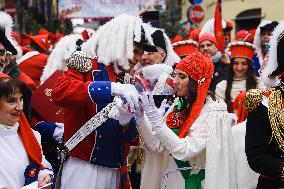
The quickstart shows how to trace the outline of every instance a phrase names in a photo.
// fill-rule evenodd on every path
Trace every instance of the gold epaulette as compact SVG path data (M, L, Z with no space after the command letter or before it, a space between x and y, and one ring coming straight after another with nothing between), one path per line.
M244 104L246 112L247 111L251 111L258 107L260 104L262 100L264 94L268 92L270 92L274 89L273 88L269 88L267 89L252 89L247 92L245 99L245 104Z

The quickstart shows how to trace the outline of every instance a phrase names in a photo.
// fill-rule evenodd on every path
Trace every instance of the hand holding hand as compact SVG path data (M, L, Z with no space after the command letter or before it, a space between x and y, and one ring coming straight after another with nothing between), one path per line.
M133 85L128 84L124 84L112 82L111 85L111 94L114 96L120 96L125 99L128 104L130 107L130 112L134 113L139 107L138 100L138 93Z
M144 92L140 97L140 98L142 105L143 109L145 112L145 113L152 125L153 130L159 130L163 125L164 127L163 117L163 113L165 113L156 107L154 102L153 95L149 93Z
M128 110L127 104L123 104L122 100L119 98L115 98L114 100L115 104L112 108L110 112L109 113L109 118L112 118L118 120L120 125L122 126L126 126L130 123L131 119L131 118L135 115Z

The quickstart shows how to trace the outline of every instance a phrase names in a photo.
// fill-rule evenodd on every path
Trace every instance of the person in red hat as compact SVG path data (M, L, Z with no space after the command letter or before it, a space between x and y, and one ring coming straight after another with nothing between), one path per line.
M35 50L41 53L49 54L50 53L49 51L51 47L51 42L49 38L49 34L43 34L39 35L34 35L30 36L31 42L30 47Z
M24 84L18 80L2 73L0 73L0 167L1 165L0 174L0 188L20 188L24 186L38 181L37 187L42 187L46 185L47 188L51 188L53 174L51 166L45 159L42 153L40 137L39 133L32 130L23 112L23 91L22 91Z
M152 127L146 124L143 111L136 115L138 124L146 149L155 151L160 154L159 159L154 159L148 162L149 169L147 173L143 173L148 178L146 183L142 183L141 188L177 188L181 189L192 188L210 188L232 189L237 188L234 173L235 173L231 142L232 138L228 129L230 125L225 103L215 98L213 94L208 92L214 70L214 66L209 56L203 55L199 52L195 52L181 60L176 66L174 77L174 85L178 99L170 108L168 112L164 114L165 110L156 107L151 93L143 93L141 97L141 108L145 111L145 115L150 122ZM159 173L154 176L152 172L158 173L154 170L159 168Z
M44 54L45 53L40 53L37 51L32 50L32 49L23 48L24 55L20 58L16 60L18 67L21 71L22 71L33 80L33 81L38 87L40 84L40 78L42 74L43 70L47 63L48 55ZM25 50L27 49L27 53Z
M229 61L228 61L226 56L221 53L217 48L217 44L215 36L212 34L207 33L203 33L200 37L198 42L199 46L199 49L202 54L207 54L211 56L212 61L214 65L214 72L213 77L210 88L211 91L215 91L216 85L221 81L226 79L227 77L228 69L228 65Z
M196 29L189 30L189 35L188 33L187 39L192 39L190 40L198 41L199 39L199 35L201 31L201 29L200 28L196 28Z
M240 91L247 91L251 89L260 88L264 88L264 86L260 79L256 77L252 63L253 56L255 52L255 46L247 42L239 41L237 42L231 42L228 46L231 52L231 64L229 64L229 70L227 80L224 80L217 84L215 92L220 98L224 99L230 112L233 112L232 106L232 102L233 102Z
M179 41L172 43L173 48L176 54L181 58L183 58L195 52L198 52L198 43L196 41L190 40L183 40Z
M130 62L138 62L144 53L145 41L152 40L152 35L158 30L142 22L141 18L123 14L116 17L98 29L95 34L83 44L80 50L72 53L66 60L67 71L61 76L57 80L52 90L52 101L64 108L64 142L75 139L72 136L76 136L82 126L87 122L86 126L100 126L95 131L79 142L74 148L70 149L69 157L63 165L61 188L93 188L107 188L111 189L124 188L129 188L127 169L127 165L124 158L128 154L129 148L129 143L134 141L138 136L138 132L136 128L136 122L132 113L139 107L138 102L138 93L133 85L127 84L122 84L121 76L130 69ZM115 96L119 96L129 105L129 109L116 117L116 119L108 117L109 107ZM103 116L106 118L103 123L88 122L94 116ZM141 33L144 29L144 35ZM151 42L155 43L156 39Z
M242 41L246 42L253 43L254 35L248 31L243 29L243 30L238 31L234 40L232 41Z

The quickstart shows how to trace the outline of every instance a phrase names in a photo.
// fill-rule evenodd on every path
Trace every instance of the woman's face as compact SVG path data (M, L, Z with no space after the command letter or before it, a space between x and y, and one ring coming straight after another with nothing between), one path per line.
M2 97L0 100L0 123L8 126L12 126L18 121L20 114L23 109L23 104L22 93L18 91L16 93L7 98L6 97Z
M234 59L232 62L232 66L234 74L235 77L238 78L242 78L246 77L247 72L249 67L249 63L247 59L239 57L235 58Z
M174 87L176 91L176 95L179 96L188 96L189 90L189 79L188 75L184 72L177 69L175 71L174 77L173 75L174 79Z

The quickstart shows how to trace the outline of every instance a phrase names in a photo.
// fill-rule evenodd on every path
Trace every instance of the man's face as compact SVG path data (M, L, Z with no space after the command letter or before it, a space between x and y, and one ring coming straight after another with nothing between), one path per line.
M6 65L6 51L4 46L0 41L0 71L1 73Z
M142 55L141 60L140 62L142 67L145 67L150 65L163 63L164 60L166 56L166 52L144 52L143 57Z
M272 32L270 31L264 31L262 32L261 33L261 45L263 45L267 43L269 43L270 37Z
M231 33L229 32L224 32L224 37L225 47L227 47L231 40Z
M215 44L208 40L204 40L199 46L200 52L203 54L207 54L211 56L211 57L215 55L217 52L217 48Z
M129 59L128 61L129 63L130 69L133 69L136 64L141 61L141 57L142 57L144 52L143 49L135 45L134 44L133 51L133 55L134 53L133 59Z

